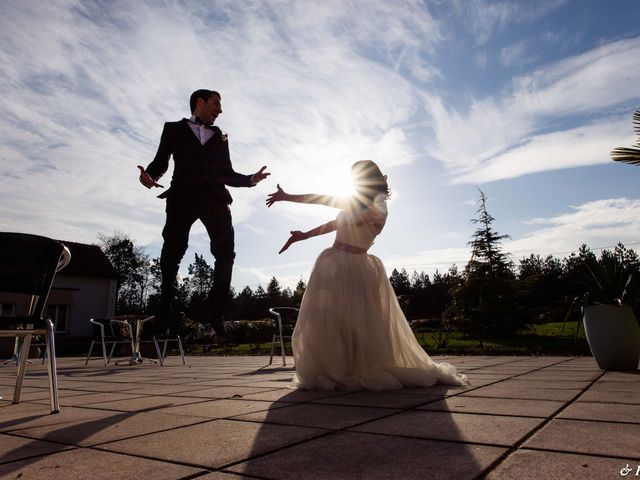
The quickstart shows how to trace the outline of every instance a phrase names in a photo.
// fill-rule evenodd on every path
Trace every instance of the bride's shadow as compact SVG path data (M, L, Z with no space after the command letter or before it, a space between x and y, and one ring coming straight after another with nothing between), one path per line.
M475 478L501 455L506 449L479 444L470 440L459 426L460 419L446 409L442 399L466 390L459 387L437 385L427 388L380 392L325 392L282 389L269 410L243 416L242 420L260 422L260 427L254 439L250 459L245 462L227 466L226 471L252 476L271 478L351 479L402 478ZM261 370L258 375L269 373Z

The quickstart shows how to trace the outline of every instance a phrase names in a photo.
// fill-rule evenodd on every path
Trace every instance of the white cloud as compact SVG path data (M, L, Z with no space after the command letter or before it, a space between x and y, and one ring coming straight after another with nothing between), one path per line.
M493 37L504 30L509 25L525 25L535 21L566 4L568 0L551 0L543 2L524 2L481 0L456 0L452 3L459 16L469 26L476 45L484 45Z
M560 258L566 257L571 252L577 251L583 242L593 249L612 246L612 239L616 239L614 243L621 242L637 251L640 250L640 199L614 198L593 201L570 207L570 212L546 218L535 218L525 223L540 226L518 238L504 240L502 247L503 252L509 254L516 263L520 258L535 254L543 256L553 254ZM460 269L466 267L472 251L467 247L436 249L419 252L413 255L389 255L383 259L389 275L394 268L400 269L405 268L408 272L423 271L431 275L438 269L442 274L454 264Z
M0 141L3 146L0 173L11 181L2 190L0 229L34 231L78 241L95 241L95 234L119 228L143 243L157 241L164 215L164 203L154 198L160 192L144 190L138 182L136 164L146 165L153 157L164 121L176 120L188 114L188 94L197 88L212 87L222 92L224 114L220 118L220 126L229 133L234 168L241 173L252 173L265 164L284 184L306 186L305 178L313 178L317 186L331 184L337 175L349 176L349 165L360 158L374 158L385 168L414 161L416 157L400 125L408 123L416 108L414 88L394 68L407 70L423 80L438 71L422 63L421 52L430 52L441 37L438 26L422 3L409 0L394 5L383 2L276 2L250 3L223 1L212 4L196 4L118 1L98 3L63 0L42 4L13 2L5 7L0 23L1 94ZM235 194L234 217L236 223L246 222L264 204L265 186ZM160 182L169 186L170 170Z
M520 41L501 49L499 58L502 65L507 67L512 66L523 66L534 61L527 53L527 45L525 41Z
M553 169L608 162L608 150L618 145L630 129L622 127L625 121L629 125L629 113L609 115L616 108L639 101L640 95L634 85L640 84L640 37L619 41L598 47L583 54L568 58L515 79L510 93L471 102L467 112L458 112L447 108L442 100L434 96L426 98L427 108L434 121L435 143L432 149L433 155L443 163L455 182L466 182L478 175L484 181L502 178L509 178L544 169L540 167L549 153L554 155L546 164ZM598 161L593 153L585 155L585 149L574 143L577 138L598 148ZM597 117L586 125L575 125L578 115ZM526 154L524 158L515 159L514 154Z
M615 198L591 201L571 208L573 212L561 214L548 218L539 218L529 221L534 225L546 225L530 232L518 239L506 242L504 247L513 253L520 252L537 252L543 254L548 254L557 252L576 251L580 245L576 245L576 239L592 248L611 246L611 238L626 245L640 242L640 199Z

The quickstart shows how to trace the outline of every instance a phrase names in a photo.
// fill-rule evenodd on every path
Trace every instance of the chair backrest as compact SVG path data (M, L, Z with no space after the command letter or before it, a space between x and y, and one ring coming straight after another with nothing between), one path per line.
M297 320L299 309L294 307L274 307L270 309L270 313L279 313L282 323L283 331L284 335L290 335L293 331Z
M103 319L99 318L95 319L91 318L90 321L93 328L95 338L99 340L102 336L102 332L104 331L104 336L109 337L113 336L112 328L111 323L109 319Z
M37 318L41 318L44 311L49 293L64 247L61 242L45 237L28 234L4 232L0 232L0 291L32 295L37 297L37 301L31 309L30 316Z

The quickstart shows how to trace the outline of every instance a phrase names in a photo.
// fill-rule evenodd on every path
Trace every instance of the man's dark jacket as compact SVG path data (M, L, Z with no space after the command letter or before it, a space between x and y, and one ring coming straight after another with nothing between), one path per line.
M253 186L250 175L239 174L232 169L227 138L218 127L213 126L213 135L203 146L192 130L187 119L176 122L169 122L165 123L157 153L154 159L145 170L156 181L167 171L170 156L173 155L174 165L173 175L170 188L161 194L158 198L171 198L178 197L203 201L210 200L226 204L232 203L232 199L225 185L236 187L249 187Z

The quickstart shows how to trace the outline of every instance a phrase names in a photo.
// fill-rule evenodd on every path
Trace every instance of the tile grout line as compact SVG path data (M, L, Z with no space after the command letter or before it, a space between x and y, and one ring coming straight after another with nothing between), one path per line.
M575 403L576 399L580 397L583 394L601 378L607 373L603 371L598 377L593 380L577 394L554 412L536 427L526 434L526 435L513 445L502 455L488 466L481 474L476 477L477 480L484 478L489 474L494 471L516 452L529 440L536 434L558 417L559 414Z

